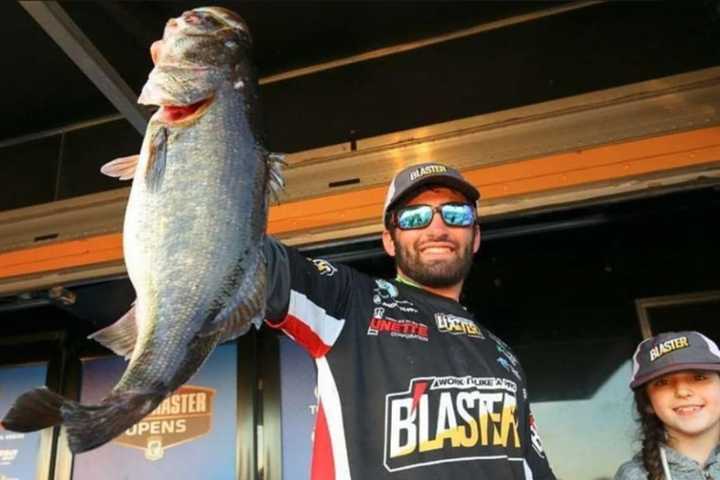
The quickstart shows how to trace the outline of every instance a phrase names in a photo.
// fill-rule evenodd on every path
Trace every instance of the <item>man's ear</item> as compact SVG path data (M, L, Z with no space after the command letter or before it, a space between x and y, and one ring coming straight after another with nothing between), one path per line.
M383 245L386 252L390 257L395 257L396 252L395 248L395 244L391 234L388 230L384 230L382 236Z
M475 229L475 233L473 243L473 253L477 253L477 250L478 252L481 241L481 232L480 228L478 224L475 224L473 228Z

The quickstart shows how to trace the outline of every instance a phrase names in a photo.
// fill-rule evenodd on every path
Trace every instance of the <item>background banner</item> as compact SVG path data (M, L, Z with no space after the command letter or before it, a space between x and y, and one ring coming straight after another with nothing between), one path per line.
M154 412L111 442L95 450L77 455L74 461L73 480L109 480L133 478L186 480L209 479L234 479L236 475L237 348L235 344L227 344L216 349L203 366L190 381L161 403ZM83 361L82 403L98 402L119 379L127 365L120 357L107 357Z
M40 445L40 432L24 433L18 433L5 430L0 425L0 479L7 480L32 480L36 478L38 466L38 457ZM46 385L47 365L44 363L27 365L0 367L0 418L4 416L18 396L26 391L36 387Z
M316 386L316 368L312 360L307 353L285 336L280 336L281 393L283 470L283 480L307 480L310 476L310 466L312 447L312 437L317 405Z

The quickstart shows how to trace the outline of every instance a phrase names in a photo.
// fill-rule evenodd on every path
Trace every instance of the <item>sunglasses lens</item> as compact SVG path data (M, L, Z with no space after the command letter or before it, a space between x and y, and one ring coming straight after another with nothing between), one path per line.
M432 220L433 212L431 207L423 205L418 206L414 206L401 209L397 212L397 224L400 229L412 229L423 228L430 224Z
M472 206L465 204L446 204L441 207L442 218L448 226L461 226L463 227L472 225L475 219Z

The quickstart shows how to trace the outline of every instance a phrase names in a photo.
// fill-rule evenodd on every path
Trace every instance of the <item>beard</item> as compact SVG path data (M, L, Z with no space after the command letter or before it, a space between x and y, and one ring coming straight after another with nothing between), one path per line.
M444 288L456 285L466 278L472 266L473 254L474 233L469 242L457 250L458 255L450 260L439 260L424 262L420 259L420 254L417 241L413 246L413 250L409 249L407 245L403 245L393 239L396 249L395 256L397 268L412 280L422 285L433 288Z

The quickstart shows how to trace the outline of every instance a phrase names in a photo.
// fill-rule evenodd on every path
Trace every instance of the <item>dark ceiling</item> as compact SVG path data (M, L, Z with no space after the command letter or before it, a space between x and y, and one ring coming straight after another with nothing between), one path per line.
M284 152L342 142L354 135L364 137L527 104L693 70L720 63L718 0L677 2L603 2L580 9L385 58L263 86L271 146ZM255 38L255 60L262 77L306 66L556 7L560 2L266 2L218 2L244 16ZM1 2L0 9L4 25L0 32L0 42L8 47L0 60L5 92L1 99L0 141L115 113L115 109L17 2ZM139 92L150 70L149 45L160 36L166 20L204 2L61 2L61 6L135 93ZM324 134L298 134L293 126L309 120L313 128L326 130Z
M546 7L538 3L491 2L485 3L473 2L450 4L434 2L214 2L238 12L245 18L253 33L255 48L255 62L262 77L268 75L452 31ZM0 140L114 113L115 109L17 2L3 2L0 7L5 26L0 31L0 43L12 46L0 60L9 95L3 96L0 106L5 113ZM139 92L152 66L149 55L149 45L159 38L168 19L206 2L62 2L62 7L135 92Z

